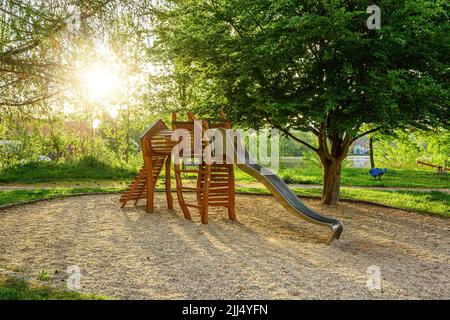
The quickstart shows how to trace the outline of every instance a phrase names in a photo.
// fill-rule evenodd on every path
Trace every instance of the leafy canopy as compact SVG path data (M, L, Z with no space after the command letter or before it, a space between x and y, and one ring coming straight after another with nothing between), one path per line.
M180 59L194 72L201 72L209 82L216 98L204 104L206 112L211 112L211 106L223 104L234 121L244 125L259 126L268 124L287 130L293 129L318 133L325 129L328 138L348 136L354 138L370 129L386 129L412 126L425 128L449 125L448 95L449 47L448 18L445 13L448 8L444 1L419 0L415 1L381 0L376 3L381 9L381 30L369 30L365 24L369 15L365 11L372 1L314 0L209 0L169 0L161 11L156 29L161 45L170 57Z

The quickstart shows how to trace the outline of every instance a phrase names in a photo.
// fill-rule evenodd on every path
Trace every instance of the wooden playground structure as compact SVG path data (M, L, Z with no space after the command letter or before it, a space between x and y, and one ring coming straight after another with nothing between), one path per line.
M207 119L197 120L193 114L189 112L185 121L178 120L176 112L172 114L172 126L170 130L161 119L154 123L141 137L141 146L144 163L137 176L120 198L121 208L125 207L129 201L134 201L135 206L140 199L146 199L146 212L150 213L154 212L154 196L157 182L164 167L165 173L165 190L168 209L174 209L171 188L171 168L173 159L174 172L178 202L185 218L191 220L192 216L190 209L198 209L203 225L208 223L208 207L223 207L227 209L229 220L236 220L235 199L235 183L234 166L253 177L264 185L287 211L304 220L329 228L329 233L326 241L328 245L334 240L339 238L343 230L343 224L338 220L323 216L315 212L302 203L294 192L272 171L256 163L245 147L242 138L228 136L231 131L231 123L226 119L225 115L221 110L219 119ZM227 152L223 153L216 152L225 146L211 134L211 130L219 130L222 134L222 141L226 144ZM195 185L185 183L183 178L186 174L196 176ZM195 194L195 200L187 202L186 191ZM232 154L227 154L229 145L232 149Z
M195 141L191 138L191 153L182 158L180 153L180 161L174 163L174 168L176 187L176 192L179 204L185 218L191 220L192 216L189 208L199 209L202 224L208 224L208 207L225 207L228 211L228 215L231 220L236 220L235 205L235 189L234 164L220 163L215 162L206 163L202 157L203 153L210 142L202 138L201 143L201 148L194 148ZM171 174L172 152L179 141L172 141L172 136L177 129L187 130L193 138L195 129L203 135L206 130L218 128L231 129L231 124L221 110L219 119L211 119L198 121L192 113L188 112L188 119L184 121L177 120L177 113L172 113L172 129L169 129L163 121L159 120L150 127L140 138L144 164L134 181L130 185L120 199L122 209L130 201L134 201L135 206L140 199L146 199L146 212L152 213L154 209L154 195L157 182L164 167L165 171L165 190L168 209L173 209L173 200L171 192ZM183 174L197 175L196 186L184 186ZM196 200L192 202L185 201L185 192L195 192Z

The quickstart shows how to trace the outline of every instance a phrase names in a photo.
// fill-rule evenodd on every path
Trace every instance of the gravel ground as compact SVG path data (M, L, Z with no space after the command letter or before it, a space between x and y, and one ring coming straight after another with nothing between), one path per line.
M50 274L52 282L65 286L67 266L78 265L82 272L81 284L83 292L103 294L123 299L377 299L450 299L450 220L392 209L353 203L343 203L336 208L323 208L317 200L304 200L314 209L344 222L344 231L340 240L327 247L322 241L329 230L305 222L288 213L270 196L237 195L238 222L228 221L226 211L219 208L210 212L210 225L200 225L198 214L194 214L194 222L185 220L179 210L171 211L165 209L165 196L157 193L155 214L146 214L141 206L119 210L118 195L94 195L43 202L7 209L0 212L0 267L17 270L35 278L44 269ZM368 266L380 266L382 290L367 289Z

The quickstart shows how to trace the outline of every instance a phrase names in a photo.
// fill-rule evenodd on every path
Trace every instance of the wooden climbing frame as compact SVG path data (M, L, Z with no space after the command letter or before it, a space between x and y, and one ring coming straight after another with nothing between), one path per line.
M204 135L206 130L220 128L231 129L231 124L226 118L222 111L219 119L211 119L197 120L193 114L189 112L187 121L179 121L175 112L172 116L172 130L169 130L162 120L158 121L147 130L141 137L141 145L144 164L134 182L130 184L128 188L120 199L123 209L130 200L135 201L134 205L138 204L139 199L146 198L146 211L150 213L154 211L154 197L155 187L163 167L165 168L165 189L168 208L173 210L173 201L171 191L171 185L170 172L172 157L180 160L174 163L174 168L177 198L181 209L186 219L193 219L189 208L198 208L202 223L208 224L208 207L223 207L227 209L230 220L236 220L235 205L235 186L234 165L226 163L225 158L223 163L205 161L204 156L205 149L210 143ZM178 129L185 129L191 136L191 149L190 154L179 154L175 158L174 147L181 141L172 141L172 133ZM183 179L183 174L197 174L196 186L185 186ZM185 200L185 192L195 192L195 199L192 203ZM201 139L196 142L201 144L195 148L194 132L201 133Z
M173 209L173 200L171 192L171 179L170 175L171 159L171 152L173 147L176 143L171 140L172 130L171 132L161 119L154 124L140 137L142 154L144 164L134 181L128 187L126 191L120 199L121 205L123 209L130 200L134 200L135 206L141 198L146 198L146 212L151 213L154 209L154 195L156 184L163 167L165 168L165 187L167 203L169 209Z

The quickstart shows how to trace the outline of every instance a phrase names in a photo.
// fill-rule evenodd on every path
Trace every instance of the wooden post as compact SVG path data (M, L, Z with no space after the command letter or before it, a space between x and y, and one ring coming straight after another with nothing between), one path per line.
M234 221L235 219L236 221L235 202L235 183L234 168L234 164L229 164L231 165L227 165L229 170L229 182L228 180L229 187L228 185L229 191L228 196L229 202L228 211L229 219Z
M154 187L155 187L153 179L153 159L150 157L146 157L145 165L146 169L147 179L147 195L146 212L149 213L153 213L154 209Z
M171 192L171 155L170 155L166 158L165 163L165 187L166 197L168 208L168 209L172 210L173 208L173 198Z
M209 196L210 183L211 175L211 165L209 164L205 164L205 172L204 176L203 197L203 201L201 209L201 222L204 224L208 224L208 216Z

